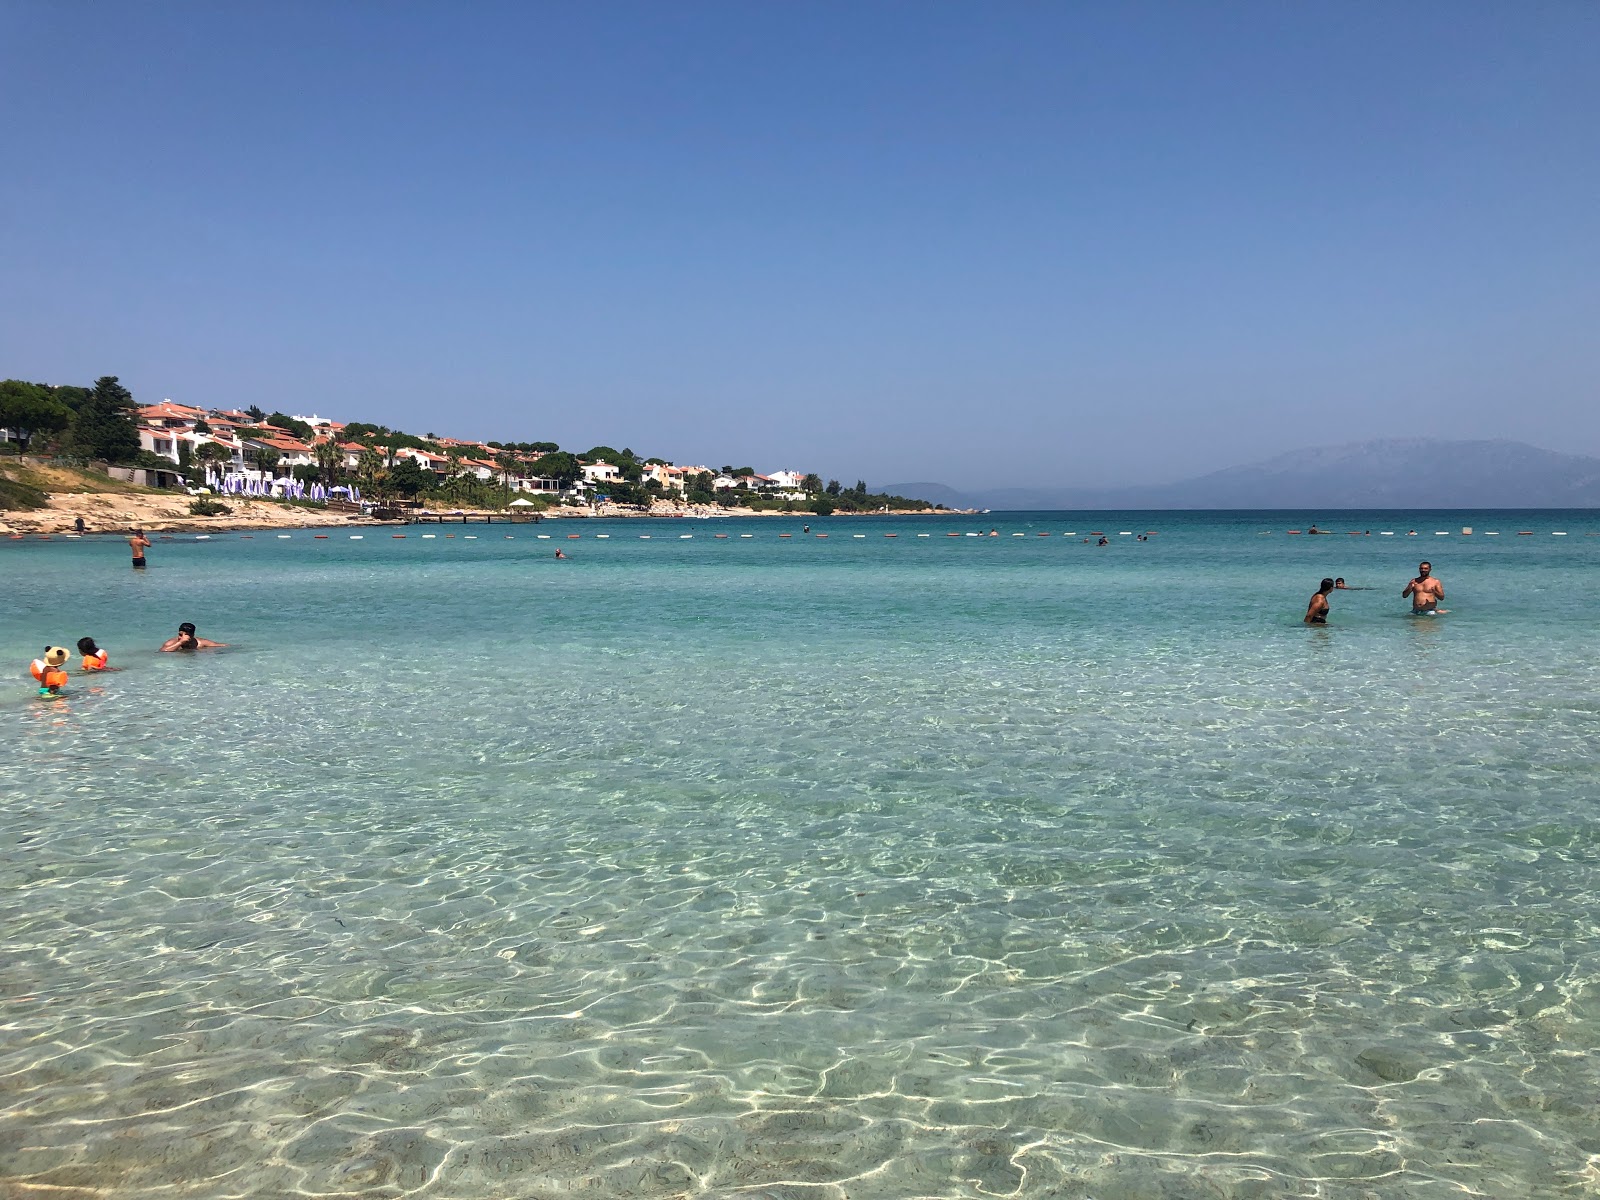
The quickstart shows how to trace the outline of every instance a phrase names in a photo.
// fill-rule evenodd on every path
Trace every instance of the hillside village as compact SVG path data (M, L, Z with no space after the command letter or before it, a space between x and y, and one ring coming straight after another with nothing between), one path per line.
M691 507L764 512L874 512L931 510L928 502L869 494L863 482L847 488L812 473L784 468L762 474L750 467L683 465L604 445L574 454L551 442L505 443L411 434L380 425L304 415L186 405L169 399L140 407L114 377L102 377L92 390L10 381L0 384L0 443L18 451L57 453L85 462L102 461L108 472L133 484L224 499L234 496L352 505L420 508L432 503L455 508L661 512Z
M432 435L421 439L372 426L357 426L316 415L290 416L276 425L265 414L233 410L202 409L167 401L138 409L140 448L175 464L204 463L207 475L219 481L233 475L272 488L292 479L320 475L329 483L345 477L377 486L389 481L412 496L462 477L500 486L512 492L560 502L586 504L636 485L662 499L685 499L699 489L802 503L826 488L815 478L790 469L764 474L741 468L729 473L707 466L679 466L661 459L638 460L628 450L586 457L565 454L549 443L534 449Z

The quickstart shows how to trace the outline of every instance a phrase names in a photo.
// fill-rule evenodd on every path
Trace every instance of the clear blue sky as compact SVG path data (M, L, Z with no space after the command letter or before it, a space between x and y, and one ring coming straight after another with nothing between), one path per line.
M25 3L1 0L0 376L73 383L117 373L139 398L320 413L460 436L618 445L684 462L812 469L848 482L1125 483L1166 480L1303 446L1387 436L1499 436L1600 455L1600 3L1570 2L914 3Z

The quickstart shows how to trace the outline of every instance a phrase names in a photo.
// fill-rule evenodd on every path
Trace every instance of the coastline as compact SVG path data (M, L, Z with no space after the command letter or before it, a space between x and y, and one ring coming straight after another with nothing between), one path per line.
M100 492L96 493L53 493L46 508L0 512L0 535L57 535L74 533L76 518L84 519L87 534L122 534L139 527L151 532L196 532L315 527L334 525L375 525L386 524L369 517L259 500L242 501L224 500L231 511L226 515L203 517L188 512L191 496L154 493Z
M420 511L401 521L380 520L374 517L270 501L217 497L232 510L226 515L198 516L187 511L193 498L175 493L78 492L50 494L46 508L0 512L0 536L59 535L75 533L75 520L83 518L87 533L120 534L136 528L163 533L287 529L320 527L400 525L414 523ZM646 512L627 506L603 504L595 508L554 508L535 515L551 520L636 518L643 519L674 519L724 517L783 517L808 521L826 519L811 513L772 511L660 502ZM892 510L887 513L836 513L831 516L938 516L937 510ZM535 520L515 521L505 511L490 511L497 523L534 524ZM486 516L485 510L465 511L469 524ZM433 524L438 517L452 515L431 512L422 523ZM958 510L942 510L946 516Z

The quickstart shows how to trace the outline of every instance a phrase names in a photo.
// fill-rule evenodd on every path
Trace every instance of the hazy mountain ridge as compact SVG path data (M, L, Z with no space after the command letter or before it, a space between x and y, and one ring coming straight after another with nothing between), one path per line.
M1232 467L1169 484L1095 488L1036 485L961 491L930 482L889 485L879 490L952 506L1001 509L1105 509L1460 508L1600 508L1600 458L1555 452L1508 440L1387 439L1297 450L1257 463Z

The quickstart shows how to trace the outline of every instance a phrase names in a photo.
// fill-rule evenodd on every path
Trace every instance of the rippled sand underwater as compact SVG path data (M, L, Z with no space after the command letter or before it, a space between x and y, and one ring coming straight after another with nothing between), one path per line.
M21 601L0 622L12 662L92 633L124 669L43 704L19 681L0 706L0 931L0 1193L19 1196L844 1197L1578 1197L1600 1192L1599 1041L1596 580L1600 523L1554 513L1534 538L1288 539L1289 518L1142 514L1143 544L1113 518L997 514L972 520L828 522L823 542L779 522L602 523L457 537L157 542L146 577L130 577L119 544L0 546L0 582ZM1421 556L1446 580L1451 615L1413 620L1397 596ZM1307 630L1298 618L1323 573L1375 590L1336 594L1330 627ZM151 651L184 618L231 649L181 659ZM1398 516L1381 528L1486 526L1485 517Z

